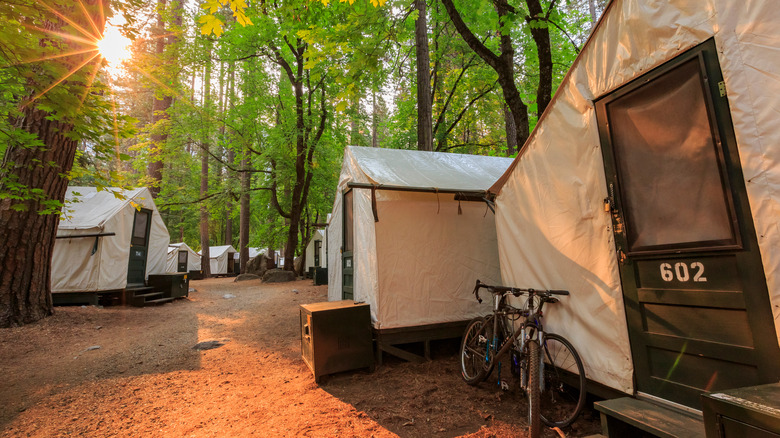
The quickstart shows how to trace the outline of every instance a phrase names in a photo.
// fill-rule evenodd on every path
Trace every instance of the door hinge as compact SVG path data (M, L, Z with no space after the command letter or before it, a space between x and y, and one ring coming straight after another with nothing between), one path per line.
M720 81L719 83L718 81L718 88L720 97L725 97L727 93L726 90L725 82L724 81Z

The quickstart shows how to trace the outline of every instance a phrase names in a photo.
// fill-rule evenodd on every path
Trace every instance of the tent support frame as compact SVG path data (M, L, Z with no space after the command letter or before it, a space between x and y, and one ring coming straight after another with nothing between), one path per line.
M494 203L495 195L486 190L470 190L442 189L434 187L413 187L353 182L349 182L346 186L350 189L367 189L371 190L371 204L375 222L379 222L376 201L376 190L382 190L423 193L448 194L454 194L457 201L485 202L490 210L495 214Z

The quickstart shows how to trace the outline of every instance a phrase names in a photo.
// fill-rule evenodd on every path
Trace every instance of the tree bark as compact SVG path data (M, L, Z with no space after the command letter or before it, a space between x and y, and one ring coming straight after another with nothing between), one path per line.
M52 214L38 215L43 206L39 200L19 201L1 199L0 204L0 259L0 327L16 326L34 322L53 314L52 299L50 291L51 258L60 216ZM63 202L68 183L64 175L71 170L78 142L68 137L74 126L65 122L46 119L50 114L29 105L24 108L21 115L13 122L15 126L35 135L43 142L43 146L29 147L10 143L3 159L0 177L13 175L18 183L30 189L41 189L52 200ZM23 212L11 209L15 205L22 205L26 208Z
M432 130L431 74L430 71L430 56L428 40L426 0L415 0L415 6L419 14L415 24L415 35L417 78L417 91L418 113L417 128L418 150L429 151L433 151Z
M376 91L372 91L372 147L376 148L379 147L378 136L378 125L377 127L378 119L378 112Z
M507 106L503 105L503 110L505 123L505 127L507 135L507 156L513 155L517 150L517 142L516 127L511 112Z
M360 102L359 96L351 103L352 113L350 123L350 145L358 146L363 144L359 131Z

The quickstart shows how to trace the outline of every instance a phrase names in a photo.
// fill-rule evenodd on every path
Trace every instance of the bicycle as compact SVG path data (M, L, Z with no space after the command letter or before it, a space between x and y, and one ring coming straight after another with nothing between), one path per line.
M585 404L585 375L582 361L571 343L560 335L545 332L542 321L544 303L556 303L560 300L552 295L570 295L566 290L539 290L486 285L478 280L473 292L480 304L479 289L484 288L493 294L493 307L492 314L472 320L467 327L462 340L460 351L461 373L464 380L473 386L487 379L492 372L498 359L511 350L511 371L519 377L521 389L527 394L529 406L528 415L530 434L532 438L538 437L541 430L541 421L550 427L566 427L576 419ZM527 299L523 308L515 308L506 301L510 294L516 297L527 294ZM499 361L499 385L501 368Z

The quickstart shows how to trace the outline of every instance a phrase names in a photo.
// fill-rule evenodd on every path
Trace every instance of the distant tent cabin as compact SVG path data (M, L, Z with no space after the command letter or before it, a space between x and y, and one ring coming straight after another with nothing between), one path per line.
M303 271L306 274L314 271L314 268L327 268L327 262L325 229L315 230L305 250L305 265Z
M237 252L231 245L225 245L221 246L213 246L209 247L210 265L211 275L233 275L237 273L235 268L236 264L234 256ZM199 250L198 255L202 254Z
M251 260L259 255L265 254L268 249L256 247L248 247L248 260ZM236 252L233 256L234 260L234 270L236 274L241 273L240 258L240 252Z
M507 285L571 290L571 295L545 312L548 328L569 338L583 357L587 378L617 392L701 410L701 393L780 381L780 226L780 120L777 116L780 85L780 10L775 2L752 2L749 7L738 7L730 0L671 0L667 1L613 0L512 166L490 190L497 195L496 219L502 277Z
M99 191L93 187L68 187L66 194L66 205L60 221L53 251L51 284L53 293L120 291L130 287L142 287L150 274L164 274L166 270L166 259L169 237L167 229L147 188L140 188L132 190L110 189ZM124 200L115 196L114 192L122 194Z
M345 150L340 179L328 230L328 295L330 301L352 299L369 303L373 326L377 334L379 349L411 360L420 359L393 345L434 339L460 336L468 320L490 311L487 304L479 305L471 291L477 279L490 283L500 283L500 279L494 215L483 200L487 190L513 161L507 158L348 146Z
M201 256L193 250L186 243L180 242L182 243L173 243L169 244L168 249L166 265L167 272L187 273L188 272L201 270Z

